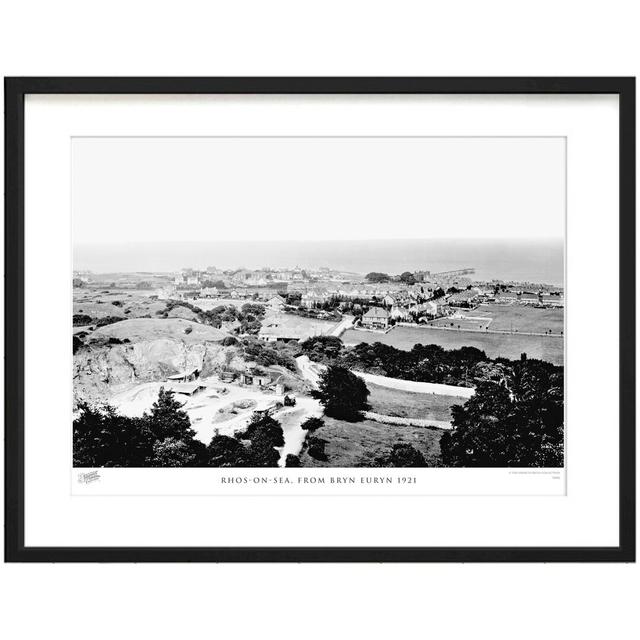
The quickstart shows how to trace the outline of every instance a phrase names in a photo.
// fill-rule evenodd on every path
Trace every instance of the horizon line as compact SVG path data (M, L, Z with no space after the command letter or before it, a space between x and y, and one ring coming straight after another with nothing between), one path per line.
M482 238L472 237L446 237L426 238L406 237L378 238L364 237L355 239L347 238L336 238L318 239L314 238L304 239L265 239L261 238L243 239L182 240L146 240L107 242L85 241L73 242L73 246L79 246L96 245L100 246L111 245L119 246L145 244L187 244L236 243L320 243L325 242L329 243L380 242L418 242L422 241L445 242L469 242L522 241L533 242L554 241L565 242L566 236L519 236L515 237L507 236L487 237Z

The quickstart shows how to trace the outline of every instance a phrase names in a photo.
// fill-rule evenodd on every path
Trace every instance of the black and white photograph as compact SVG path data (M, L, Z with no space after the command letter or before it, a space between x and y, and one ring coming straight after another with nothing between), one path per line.
M71 140L72 263L73 310L73 464L75 468L127 467L298 468L516 468L563 469L565 462L565 315L566 139L560 136L502 137L294 137L79 137Z

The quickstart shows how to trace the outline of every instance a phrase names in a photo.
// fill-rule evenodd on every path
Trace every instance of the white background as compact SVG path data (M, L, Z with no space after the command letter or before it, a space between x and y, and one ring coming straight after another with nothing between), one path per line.
M128 1L90 6L83 2L15 3L1 14L0 57L3 75L490 75L637 75L640 70L636 2L449 2L288 2L137 2ZM2 615L1 622L11 638L162 638L214 636L222 638L325 637L570 638L631 637L638 627L637 603L640 572L636 566L557 565L355 566L12 566L0 568Z

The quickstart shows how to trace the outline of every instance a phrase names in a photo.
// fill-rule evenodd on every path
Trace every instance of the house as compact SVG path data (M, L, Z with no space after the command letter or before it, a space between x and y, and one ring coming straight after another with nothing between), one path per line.
M219 291L217 287L206 287L201 289L200 293L200 297L205 298L215 298L219 296Z
M410 312L408 309L398 306L392 306L389 315L391 319L405 321L410 320L411 316Z
M541 304L546 306L559 308L564 307L564 296L561 294L542 294L540 297Z
M193 382L198 379L200 372L199 368L192 368L167 377L167 381L172 382Z
M392 296L388 294L384 296L382 300L383 304L387 307L392 307L396 305L397 305L397 299Z
M476 289L470 289L455 293L450 296L447 301L450 306L459 307L468 307L472 306L477 301L479 294Z
M221 371L218 376L220 380L220 381L229 383L234 381L236 377L236 373L232 371Z
M270 385L272 381L270 376L265 374L254 374L253 379L254 377L254 384L261 387L266 387Z
M372 307L362 316L362 326L371 329L387 329L389 322L389 313L387 310L380 307Z
M194 382L173 382L167 386L167 389L177 394L191 397L197 394L206 389L204 385Z
M267 301L267 305L270 309L280 311L284 308L286 300L279 295L274 295Z
M502 291L495 294L493 298L496 303L509 304L518 301L518 293L511 291Z
M301 305L311 309L317 305L321 305L328 300L328 295L324 291L320 291L315 289L311 289L304 293L301 298Z
M435 317L442 313L443 305L437 301L429 300L422 304L423 310L427 315Z
M540 299L538 294L530 293L522 293L519 297L519 301L521 304L532 305L536 305L540 303Z

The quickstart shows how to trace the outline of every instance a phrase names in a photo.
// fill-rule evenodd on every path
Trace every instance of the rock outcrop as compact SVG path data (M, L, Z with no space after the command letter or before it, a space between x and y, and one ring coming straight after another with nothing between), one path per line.
M209 376L226 366L242 367L237 347L223 347L220 342L227 334L220 330L181 319L130 319L100 328L88 336L84 345L79 348L74 356L74 391L77 398L95 399L108 398L113 387L125 384L165 380L167 376L194 368L199 369L202 376Z

